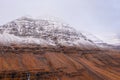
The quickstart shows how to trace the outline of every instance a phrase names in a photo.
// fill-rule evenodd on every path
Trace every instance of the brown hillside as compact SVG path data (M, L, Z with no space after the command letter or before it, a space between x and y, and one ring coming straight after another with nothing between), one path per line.
M60 51L52 48L51 49L45 48L39 49L39 47L18 47L13 46L15 47L1 47L0 60L0 80L120 80L120 54L119 52L111 51L92 50L72 50L64 48L64 51ZM66 51L69 50L68 52Z

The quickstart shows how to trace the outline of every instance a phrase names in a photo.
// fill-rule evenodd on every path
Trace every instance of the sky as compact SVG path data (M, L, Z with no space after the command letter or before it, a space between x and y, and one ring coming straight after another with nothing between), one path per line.
M8 22L23 16L31 16L37 18L44 17L42 16L54 17L59 19L64 22L69 24L77 30L80 31L82 30L83 31L89 32L96 36L102 40L109 43L115 43L113 44L120 43L120 5L120 0L0 0L0 25L2 25Z

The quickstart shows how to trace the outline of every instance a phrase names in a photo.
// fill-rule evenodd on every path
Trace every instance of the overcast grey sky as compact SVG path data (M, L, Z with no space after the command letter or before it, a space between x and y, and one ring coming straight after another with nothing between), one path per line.
M59 18L64 21L71 25L78 30L83 30L89 32L106 41L116 43L120 41L120 40L119 40L115 38L119 38L118 35L120 34L119 29L120 31L120 0L0 0L0 25L4 24L10 21L23 16L28 15L33 16L31 17L48 16L53 16Z

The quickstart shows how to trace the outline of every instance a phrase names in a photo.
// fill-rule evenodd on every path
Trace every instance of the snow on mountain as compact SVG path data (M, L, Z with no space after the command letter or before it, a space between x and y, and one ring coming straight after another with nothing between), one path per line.
M96 42L96 45L102 48L106 48L115 49L120 49L120 43L119 45L120 40L118 35L117 34L111 35L113 37L107 37L109 36L105 37L109 39L107 41L103 41L92 34L88 32L81 31L79 31L83 33L82 34L86 36L88 40L89 39L92 40L95 44ZM111 44L112 43L114 44ZM116 44L115 45L115 43L116 43Z
M82 34L83 33L78 32L73 28L68 25L60 23L59 21L59 23L54 21L38 19L34 19L26 17L22 17L22 18L17 19L8 23L4 25L0 26L0 44L6 45L10 45L11 43L18 44L32 44L47 45L54 46L58 45L65 46L69 46L86 47L92 47L90 48L94 47L95 48L96 46L92 41L86 38L87 37Z
M86 36L86 37L94 42L95 43L97 44L101 43L105 43L103 41L94 35L88 32L83 31L79 31L83 33L82 34Z

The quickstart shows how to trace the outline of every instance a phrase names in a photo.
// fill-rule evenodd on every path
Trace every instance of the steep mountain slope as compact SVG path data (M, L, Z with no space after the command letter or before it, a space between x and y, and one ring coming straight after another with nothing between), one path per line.
M102 48L107 48L119 50L120 48L119 44L115 45L116 44L110 44L106 42L105 42L94 35L88 32L82 31L81 32L82 34L87 37L87 39L91 40L98 46Z
M100 39L94 35L88 32L82 31L80 32L87 37L87 38L91 40L95 43L97 44L102 43L106 43L104 42Z
M34 19L26 17L21 17L23 18L20 18L10 22L9 23L2 26L0 26L0 43L4 45L9 45L14 43L15 44L36 44L50 46L64 46L75 47L88 48L86 47L92 48L96 48L96 45L90 40L86 38L87 37L82 34L83 33L78 33L74 28L70 27L67 25L53 21L48 20ZM89 47L90 46L92 47Z
M83 35L84 35L89 39L93 41L96 45L102 48L111 48L112 45L110 45L106 43L94 35L88 32L82 31L81 31Z

